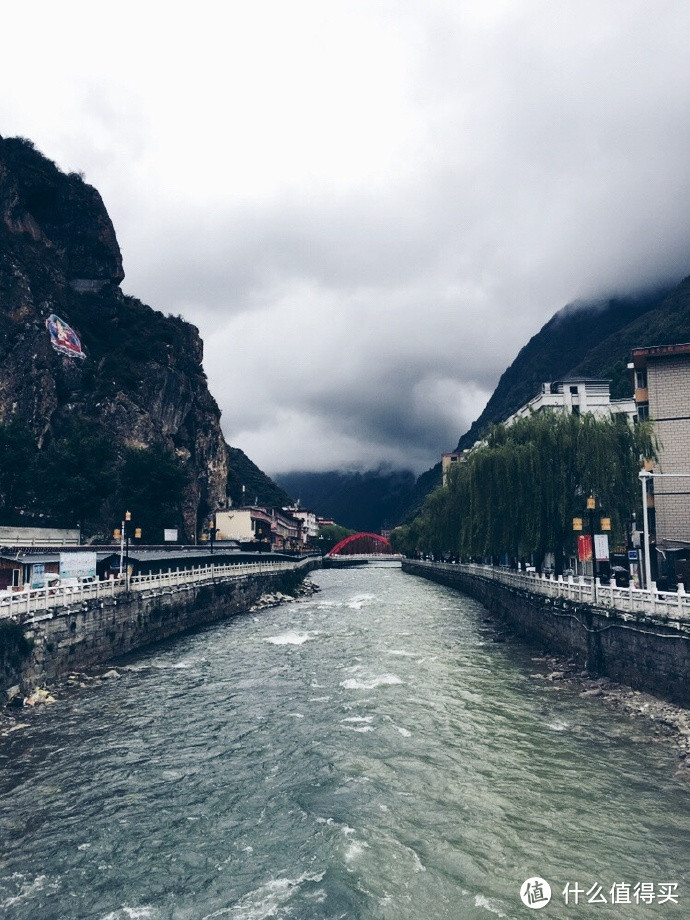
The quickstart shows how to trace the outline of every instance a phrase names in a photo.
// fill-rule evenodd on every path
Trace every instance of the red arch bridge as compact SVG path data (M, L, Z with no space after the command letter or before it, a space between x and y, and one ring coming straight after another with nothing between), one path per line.
M377 534L362 532L350 535L339 542L328 552L327 557L365 557L369 559L396 556L393 548L388 539Z

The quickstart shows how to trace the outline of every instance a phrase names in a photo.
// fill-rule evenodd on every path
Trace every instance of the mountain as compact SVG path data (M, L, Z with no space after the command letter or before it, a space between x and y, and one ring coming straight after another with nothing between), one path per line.
M237 449L229 449L222 435L219 408L209 392L203 366L203 346L197 328L178 317L166 316L120 291L124 270L115 231L99 193L75 173L65 174L24 138L0 138L0 393L0 513L3 517L48 518L50 523L80 523L87 534L106 536L129 506L139 504L141 518L151 514L154 497L165 505L165 514L145 536L160 541L162 525L179 526L191 540L208 512L225 505L227 492L234 493L235 479L252 475L255 491L275 492L275 485Z
M540 391L542 383L556 380L575 374L610 378L612 397L617 398L632 394L632 386L627 370L631 347L624 331L633 326L646 315L657 311L669 293L668 289L642 295L569 305L558 311L522 349L501 377L495 390L480 416L460 439L458 450L469 448L490 425L503 421Z
M229 447L229 468L227 484L227 493L234 506L245 504L256 504L260 506L269 506L282 507L293 504L293 498L288 493L269 477L238 448Z
M302 507L312 510L322 517L332 518L338 524L357 531L376 532L393 526L398 523L415 481L414 473L407 471L394 471L379 470L364 472L346 472L332 471L320 473L308 472L294 472L275 475L277 482L301 503Z
M457 450L470 448L491 425L503 421L539 392L542 383L579 375L611 379L611 398L622 398L633 395L632 381L627 366L634 347L690 342L690 277L680 283L635 295L570 304L559 310L523 348L501 377L495 390L480 416L460 438ZM425 496L442 482L440 462L418 478L403 513L408 518L420 508Z

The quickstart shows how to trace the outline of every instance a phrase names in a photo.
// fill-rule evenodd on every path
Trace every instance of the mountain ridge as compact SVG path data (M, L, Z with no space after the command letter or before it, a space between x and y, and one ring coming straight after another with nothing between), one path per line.
M0 421L8 437L26 436L22 446L37 471L33 482L23 481L19 471L0 477L0 512L5 516L39 514L41 502L51 501L37 480L46 456L85 436L109 445L113 474L121 471L137 453L154 447L176 475L167 481L184 483L175 502L169 502L170 525L180 526L188 540L194 539L208 514L226 504L233 495L235 479L252 475L255 485L275 493L276 487L240 450L227 447L220 425L220 410L208 387L203 365L203 344L197 328L180 317L166 316L119 289L125 273L115 231L100 194L77 173L65 173L24 138L0 138L0 360L4 369L0 384ZM133 491L107 494L107 481L89 492L95 498L87 520L80 521L87 533L103 536L120 520ZM84 357L57 349L45 324L49 317L57 317L77 335ZM69 503L66 495L61 514L69 518ZM59 476L54 488L68 491L55 469ZM96 472L84 467L82 479ZM101 444L93 455L103 456Z

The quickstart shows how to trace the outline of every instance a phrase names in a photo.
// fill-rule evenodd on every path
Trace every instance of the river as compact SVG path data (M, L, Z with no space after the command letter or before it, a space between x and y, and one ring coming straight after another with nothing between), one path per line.
M516 641L500 643L480 604L449 588L409 576L392 563L314 573L321 593L179 638L117 663L120 676L61 693L58 702L29 714L26 727L0 740L0 916L21 920L184 920L290 918L297 920L425 920L532 916L520 897L521 885L534 876L550 882L553 897L541 916L599 918L678 917L690 913L690 801L687 786L674 776L675 751L652 741L652 730L566 688L534 678L534 653ZM535 882L526 893L536 905L545 893Z

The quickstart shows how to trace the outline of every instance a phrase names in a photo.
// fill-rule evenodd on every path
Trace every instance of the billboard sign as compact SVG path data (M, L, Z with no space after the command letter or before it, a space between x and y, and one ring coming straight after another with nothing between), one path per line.
M61 578L71 577L82 578L92 576L96 576L97 572L96 568L97 556L96 552L61 552L59 555L59 572Z
M170 529L164 529L164 542L178 542L178 530L172 528Z

